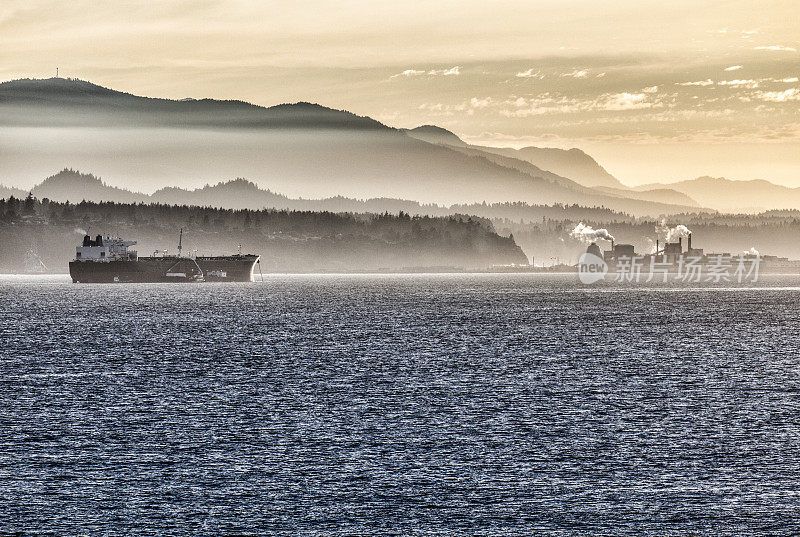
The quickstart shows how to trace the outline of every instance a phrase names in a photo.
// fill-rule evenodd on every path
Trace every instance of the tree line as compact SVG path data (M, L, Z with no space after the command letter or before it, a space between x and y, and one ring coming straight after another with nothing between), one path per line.
M0 200L0 239L2 246L0 271L17 271L27 251L34 247L52 271L63 272L83 233L110 235L138 241L140 255L163 249L175 250L179 230L184 229L184 251L195 251L203 255L218 255L234 253L240 249L262 255L267 270L294 272L323 271L402 270L407 268L446 267L461 269L484 268L495 264L526 263L527 259L511 237L498 236L490 220L466 215L441 216L412 215L403 211L396 213L338 213L322 211L228 209L179 205L102 202L63 203L29 196L23 199L12 197Z

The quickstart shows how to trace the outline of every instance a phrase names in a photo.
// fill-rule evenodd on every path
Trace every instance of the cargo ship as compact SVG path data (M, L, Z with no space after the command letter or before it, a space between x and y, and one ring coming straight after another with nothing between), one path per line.
M176 282L249 282L253 280L253 270L261 256L250 254L241 254L222 256L186 257L182 255L182 229L178 256L162 255L154 255L150 257L139 257L135 250L128 250L138 242L98 235L93 240L88 234L84 236L82 244L76 247L76 258L69 263L70 275L74 283L153 283Z

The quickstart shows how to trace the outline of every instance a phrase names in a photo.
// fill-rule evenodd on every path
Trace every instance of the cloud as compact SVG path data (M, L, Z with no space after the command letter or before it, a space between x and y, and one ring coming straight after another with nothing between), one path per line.
M544 75L539 70L535 71L532 68L525 71L517 72L515 76L518 78L532 78L543 79Z
M561 77L584 78L588 77L588 70L572 70L574 71L568 73L564 73L560 75Z
M754 89L759 88L762 83L793 83L798 82L798 77L788 77L782 79L776 78L742 79L725 80L715 81L710 79L703 81L676 83L679 86L718 86L736 88L741 88Z
M755 47L755 50L772 51L795 52L797 52L797 49L793 47L773 45L768 46L759 46Z
M735 66L731 66L724 69L724 71L734 71L742 69L744 67L741 65L733 65Z
M759 88L759 81L751 79L744 80L742 79L738 79L736 80L725 80L717 82L717 85L723 86L738 87L745 87L750 89Z
M696 81L688 82L676 83L676 85L681 86L699 86L704 87L713 85L715 83L710 79L708 79L704 81Z
M474 114L475 110L485 109L493 106L496 102L490 97L479 98L473 96L470 100L455 104L433 103L426 103L420 104L416 109L442 116L452 116L458 113L465 113L470 116Z
M796 101L800 100L800 91L796 88L792 88L784 91L766 91L756 92L755 98L764 101L778 103L790 101Z
M642 93L631 94L631 93L624 92L607 96L604 102L599 105L602 110L616 111L641 109L652 107L652 103L646 102L646 95Z
M409 69L405 70L400 73L391 76L391 78L404 77L415 77L427 75L428 76L459 76L461 67L459 66L455 66L449 69L431 70L425 70Z
M492 105L493 101L490 97L487 97L482 99L476 98L478 97L474 97L470 99L470 107L480 109L486 108Z
M507 106L512 106L517 109L512 110L507 108L499 111L500 115L511 118L516 117L527 117L554 114L571 114L583 112L612 111L610 112L648 109L661 104L648 101L648 94L623 92L621 93L605 93L594 99L573 99L565 97L555 97L548 93L543 94L531 99L518 98L514 100L509 100L502 103Z
M699 80L695 82L676 82L675 85L678 86L714 86L714 81L709 78L708 80Z
M473 111L469 106L469 102L464 102L457 104L429 103L424 103L418 106L418 110L429 112L441 116L452 116L456 113L466 113L471 115Z
M421 70L409 69L408 69L398 74L392 75L391 79L392 78L394 78L402 76L409 77L425 75L426 71Z
M449 69L438 70L434 70L428 71L428 74L434 76L459 76L461 67L459 66L455 66Z

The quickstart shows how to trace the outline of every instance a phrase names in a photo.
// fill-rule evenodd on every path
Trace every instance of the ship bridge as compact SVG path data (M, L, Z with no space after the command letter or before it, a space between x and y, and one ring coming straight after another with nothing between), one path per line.
M134 261L138 259L138 255L136 251L129 251L128 248L136 244L136 241L125 241L120 238L103 237L99 234L93 241L89 235L85 235L81 246L76 247L76 261L99 261L130 260Z

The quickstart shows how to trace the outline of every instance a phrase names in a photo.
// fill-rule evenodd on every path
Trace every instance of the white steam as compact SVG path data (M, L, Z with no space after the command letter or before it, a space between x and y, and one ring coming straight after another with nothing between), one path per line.
M607 229L594 229L590 226L585 225L581 222L574 228L570 234L570 236L581 241L581 242L588 243L594 242L601 239L609 241L613 241L614 237L609 233Z
M75 227L74 232L80 235L87 235L88 233L87 231L81 228L76 228Z
M669 243L678 238L687 238L691 234L691 230L689 230L686 226L681 224L673 228L671 228L667 234L666 239Z
M667 226L665 220L661 220L661 222L655 226L655 231L658 237L664 239L668 242L676 241L679 238L686 238L691 234L691 230L683 224L680 224L671 228Z
M757 250L753 247L752 246L749 250L744 252L746 255L750 255L759 256L760 254L758 250Z

